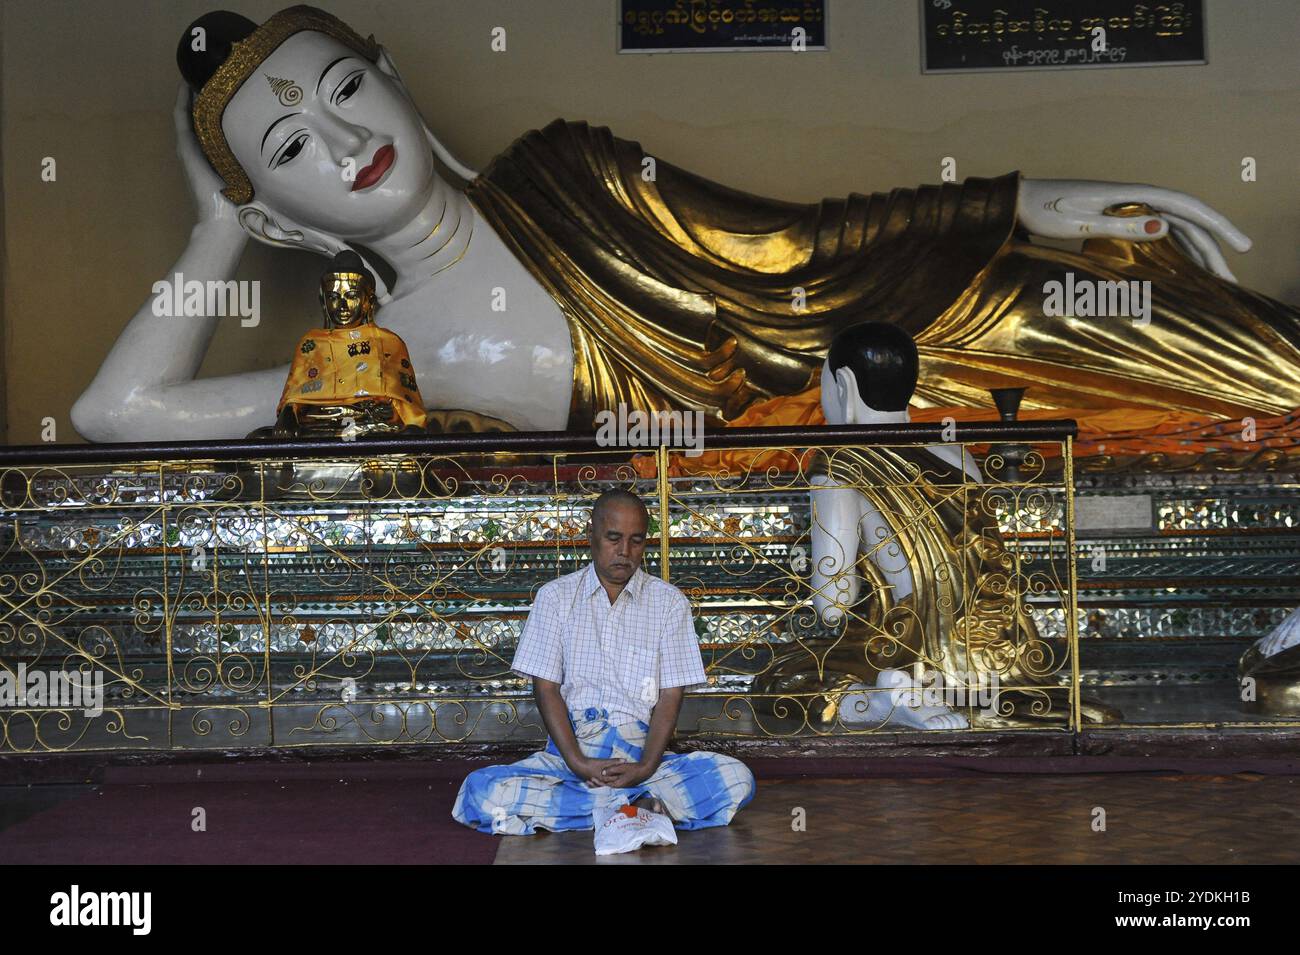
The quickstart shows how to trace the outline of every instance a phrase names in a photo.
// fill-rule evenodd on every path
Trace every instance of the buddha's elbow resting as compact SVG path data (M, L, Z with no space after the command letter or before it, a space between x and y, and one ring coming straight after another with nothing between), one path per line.
M112 402L97 394L91 389L86 389L71 408L70 417L73 427L79 435L88 441L99 443L112 440L115 430L113 417L110 411L115 407L120 408L120 404Z
M92 385L75 402L69 415L74 428L83 438L94 443L161 440L168 436L158 434L156 427L149 427L140 407L124 396L98 390Z

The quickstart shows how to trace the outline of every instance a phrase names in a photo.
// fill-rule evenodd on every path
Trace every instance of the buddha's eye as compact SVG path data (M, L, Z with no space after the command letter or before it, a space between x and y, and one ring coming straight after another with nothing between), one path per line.
M364 70L359 70L348 77L340 86L335 93L334 98L335 105L341 104L354 95L361 85L364 75Z
M276 168L290 161L298 155L304 147L308 138L306 131L302 131L286 144L273 160L272 168Z

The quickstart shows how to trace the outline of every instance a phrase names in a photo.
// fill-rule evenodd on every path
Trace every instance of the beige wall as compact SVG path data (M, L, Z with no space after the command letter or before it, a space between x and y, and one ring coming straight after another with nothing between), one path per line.
M956 157L959 177L996 175L1017 167L1027 175L1147 182L1189 192L1216 206L1256 241L1252 253L1228 258L1243 284L1292 303L1300 302L1299 219L1295 183L1300 86L1295 45L1300 9L1295 0L1208 0L1209 66L929 76L920 75L915 0L831 0L829 53L621 55L614 53L614 0L324 0L319 4L387 45L431 125L462 160L480 167L517 135L559 116L608 125L667 160L746 191L801 201L938 181L941 157ZM4 365L10 443L38 442L42 416L56 417L59 441L76 441L67 413L112 342L183 247L193 219L170 132L170 110L179 80L173 54L181 30L198 14L224 5L260 21L286 3L92 0L3 0L3 111L0 133L5 260L3 318L8 324ZM218 332L201 373L207 375L286 363L299 334L317 320L311 292L320 264L314 257L250 246L239 278L264 278L261 327L245 329L233 318ZM508 30L508 53L491 53L488 31L499 24ZM1258 159L1259 182L1241 183L1239 164L1247 154ZM39 181L43 156L58 161L57 183Z

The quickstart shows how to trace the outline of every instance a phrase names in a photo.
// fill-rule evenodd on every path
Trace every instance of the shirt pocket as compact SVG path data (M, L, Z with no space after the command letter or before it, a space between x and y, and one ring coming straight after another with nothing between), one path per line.
M659 652L657 647L633 643L628 648L624 658L624 669L623 673L625 688L638 701L652 707L657 702L659 693Z

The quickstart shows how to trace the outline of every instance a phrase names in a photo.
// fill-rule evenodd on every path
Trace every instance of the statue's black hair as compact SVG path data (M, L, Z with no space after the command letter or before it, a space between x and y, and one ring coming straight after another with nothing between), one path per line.
M365 276L369 282L371 289L376 288L374 275L367 266L361 255L350 249L346 249L336 254L331 261L327 274L331 272L344 272L359 273Z
M257 29L257 23L239 14L221 10L208 13L195 20L185 31L179 41L177 49L177 61L180 72L193 91L198 92L230 54L234 43L245 39Z
M917 347L909 335L894 325L874 321L853 326L840 333L833 341L828 356L829 371L833 374L845 366L853 371L860 397L872 409L885 412L906 410L917 383L919 371L919 359Z

